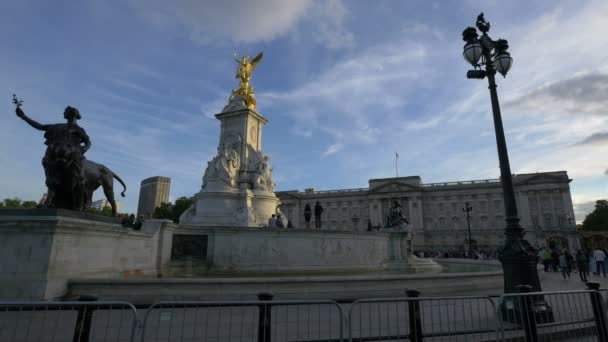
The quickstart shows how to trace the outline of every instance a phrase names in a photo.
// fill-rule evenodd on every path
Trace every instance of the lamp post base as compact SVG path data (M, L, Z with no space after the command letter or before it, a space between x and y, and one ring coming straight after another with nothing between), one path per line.
M500 255L499 259L503 267L504 281L504 290L505 294L511 293L534 292L542 292L537 270L538 257L534 248L523 238L517 239L507 239L505 246L500 251ZM521 324L525 317L534 318L534 321L539 324L549 323L554 321L554 317L552 309L547 303L542 295L534 295L526 297L507 297L500 305L503 320L517 324Z

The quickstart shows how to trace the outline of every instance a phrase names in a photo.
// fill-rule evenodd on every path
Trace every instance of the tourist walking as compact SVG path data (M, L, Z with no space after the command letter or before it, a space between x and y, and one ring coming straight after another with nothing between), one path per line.
M544 271L546 272L550 271L551 259L551 255L548 249L543 247L540 253L540 256L544 267Z
M604 251L598 248L596 248L593 254L594 257L596 262L596 275L600 276L600 271L602 272L604 277L606 277L606 272L604 263L605 261L606 255Z
M578 248L575 258L577 267L579 271L579 276L582 282L587 282L588 270L588 265L589 261L586 253L583 252L579 249Z
M277 226L277 221L275 215L276 214L272 214L271 218L269 218L268 223L268 227L271 228L276 228Z
M277 214L276 221L276 227L279 228L284 228L283 220L280 214Z
M560 270L564 279L569 278L570 278L570 269L568 260L565 249L559 257L559 264Z
M559 254L556 250L552 250L551 253L552 262L551 264L553 273L554 272L558 272L559 268Z

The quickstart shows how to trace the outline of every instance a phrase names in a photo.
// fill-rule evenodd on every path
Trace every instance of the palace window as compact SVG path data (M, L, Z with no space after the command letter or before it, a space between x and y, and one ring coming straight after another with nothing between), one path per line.
M566 219L564 215L563 214L558 216L558 224L560 229L565 229L566 227Z
M426 229L432 230L434 229L433 225L433 221L432 218L428 217L424 218L425 224Z
M538 216L536 215L532 215L531 218L532 224L534 228L538 228L540 227L539 220Z
M546 229L550 229L552 226L551 214L545 214L544 217L545 223L545 227Z
M501 201L499 200L494 200L494 205L496 210L499 210L501 207Z
M480 220L481 222L481 228L484 229L488 229L488 217L486 216L481 216Z
M457 217L453 217L452 220L452 225L454 230L460 229L460 225L459 218Z

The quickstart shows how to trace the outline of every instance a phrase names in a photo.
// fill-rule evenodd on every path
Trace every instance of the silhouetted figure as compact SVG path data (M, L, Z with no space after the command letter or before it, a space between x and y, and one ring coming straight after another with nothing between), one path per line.
M306 204L304 210L304 216L307 230L308 229L310 229L310 223L312 215L312 210L309 204Z
M16 105L16 115L34 128L44 132L45 143L47 147L42 162L45 173L48 190L44 206L81 211L85 209L86 196L85 179L83 169L84 154L91 146L90 140L84 129L77 125L76 121L81 118L80 112L75 108L67 106L63 114L68 123L52 124L42 124L26 116L20 107L20 102L14 97L13 101Z
M586 253L583 252L579 249L576 254L575 258L578 270L579 270L579 276L581 280L582 281L586 283L587 281L589 260Z
M275 214L272 214L268 221L268 227L271 228L276 228L277 226L277 220L275 216Z
M121 219L121 226L124 227L128 227L130 226L129 221L129 216L128 214L124 214Z
M276 220L276 227L279 228L284 228L283 222L282 218L280 214L278 214Z
M319 202L317 201L314 208L315 222L315 228L321 229L321 217L323 210L323 208Z
M77 125L76 121L82 118L77 108L67 106L64 111L64 117L68 123L52 124L42 124L28 117L20 107L22 102L13 95L13 102L16 106L16 115L35 129L44 131L46 150L42 163L45 173L45 183L48 190L43 202L38 206L43 207L50 207L81 211L91 207L93 193L97 188L102 187L105 195L112 208L112 216L116 216L117 212L113 189L113 179L115 178L123 185L124 189L121 195L125 196L126 186L122 180L108 168L88 160L83 156L91 146L90 140L84 129Z
M142 224L143 226L143 222L145 219L146 218L142 215L141 214L133 224L133 229L136 230L141 230Z
M287 227L288 228L294 228L291 220L288 220Z
M371 220L368 219L367 230L368 231L372 232L371 231L373 230L373 226L372 225Z

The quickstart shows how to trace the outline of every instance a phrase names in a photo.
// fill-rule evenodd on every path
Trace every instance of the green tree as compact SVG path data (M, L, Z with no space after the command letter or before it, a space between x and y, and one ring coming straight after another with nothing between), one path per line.
M162 219L167 219L171 220L176 223L179 223L179 218L185 210L187 210L194 202L193 198L181 197L176 200L174 205L170 202L166 203L161 203L161 205L155 209L153 214L153 218Z
M100 209L98 209L90 208L85 211L92 213L93 213L98 215L111 217L112 215L112 211L111 207L107 206L105 206Z
M608 200L597 200L594 211L587 215L581 227L581 230L608 230Z
M173 205L169 202L165 203L161 203L159 207L156 207L152 217L156 219L168 219L172 220L172 209Z
M24 201L16 197L14 198L7 198L0 202L0 208L23 209L27 209L36 208L37 206L37 202L33 201Z

